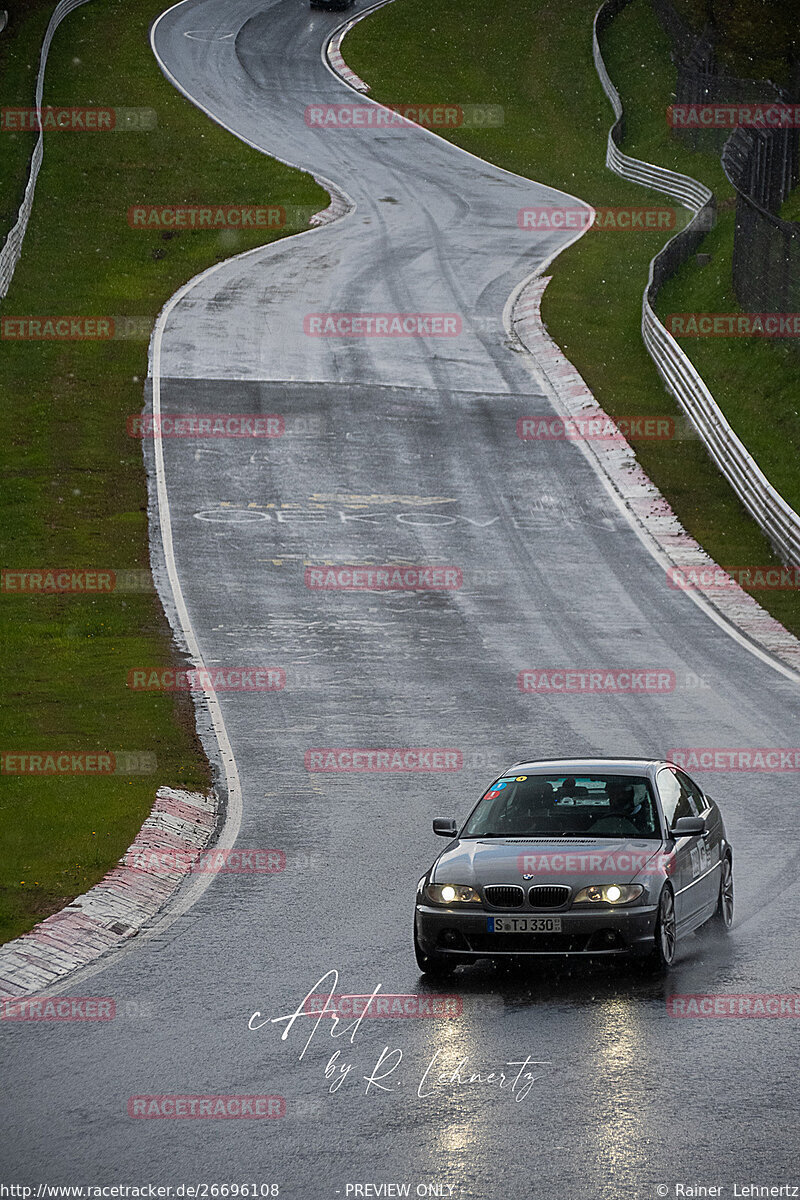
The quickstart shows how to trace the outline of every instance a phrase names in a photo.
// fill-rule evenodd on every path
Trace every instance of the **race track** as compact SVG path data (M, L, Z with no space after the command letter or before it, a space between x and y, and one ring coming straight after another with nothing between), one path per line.
M280 413L286 434L273 439L164 440L164 469L177 575L206 666L276 665L287 672L283 691L218 694L243 793L238 847L283 849L288 869L274 876L220 875L181 917L134 941L69 993L115 997L122 1015L107 1024L22 1025L2 1031L14 1058L5 1075L16 1104L3 1156L9 1173L37 1182L279 1183L281 1196L327 1200L359 1182L440 1183L474 1200L644 1198L672 1180L791 1182L798 1057L791 1020L672 1021L664 1004L670 993L796 991L796 923L796 784L780 773L697 775L722 804L736 855L737 927L724 946L691 937L671 977L659 981L619 966L541 966L507 976L485 964L461 970L444 989L421 982L410 943L415 882L444 843L431 834L430 818L465 813L498 769L521 758L587 754L662 757L673 747L796 746L800 700L798 684L738 642L683 592L675 590L581 450L571 441L520 441L517 418L554 412L523 352L510 344L501 315L511 291L566 242L516 227L519 208L577 201L490 166L419 129L320 129L306 123L307 105L353 101L365 105L323 65L320 49L341 16L311 12L300 0L187 0L159 20L153 42L164 69L197 104L251 145L332 181L355 205L342 220L227 262L197 280L171 308L154 348L162 413ZM250 1014L287 1015L331 968L343 993L448 991L464 999L457 1020L375 1020L336 1042L322 1027L301 1059L308 1028L247 1030ZM130 1120L128 1096L162 1094L281 1094L287 1114L275 1122ZM453 591L328 591L306 587L307 563L443 565L461 571L464 585ZM676 688L661 694L522 694L517 673L535 666L649 668L675 672ZM437 747L461 751L460 772L332 773L306 770L306 751L321 747ZM462 330L456 337L312 337L303 332L307 315L324 312L457 314ZM417 1089L436 1050L443 1067L488 1072L528 1057L543 1061L525 1097L490 1083ZM384 1047L403 1053L383 1092L364 1083ZM323 1070L334 1051L354 1069L332 1095Z

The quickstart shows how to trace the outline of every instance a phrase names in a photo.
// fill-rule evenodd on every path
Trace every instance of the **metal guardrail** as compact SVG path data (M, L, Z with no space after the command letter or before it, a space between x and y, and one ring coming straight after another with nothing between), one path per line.
M41 129L32 155L29 175L24 197L19 212L17 221L9 233L0 253L0 299L6 295L22 251L22 245L32 209L36 185L43 158L44 135ZM60 0L53 12L44 37L41 51L36 89L35 106L38 111L42 108L45 70L49 51L56 30L65 17L89 0Z
M661 284L693 253L713 219L716 206L714 194L701 183L689 177L628 156L618 148L624 134L624 112L621 99L605 68L598 36L631 0L605 0L595 15L593 30L593 56L598 75L617 119L609 131L606 164L612 171L631 181L667 193L695 214L689 223L651 260L648 281L643 297L641 329L644 343L665 383L691 421L712 458L750 514L754 517L785 565L800 565L800 517L773 487L728 422L696 368L654 312L653 305Z

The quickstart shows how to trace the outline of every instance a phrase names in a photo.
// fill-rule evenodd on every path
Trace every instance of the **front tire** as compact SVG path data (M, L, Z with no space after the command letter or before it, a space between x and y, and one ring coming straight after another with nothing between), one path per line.
M727 854L722 862L722 866L719 895L716 909L708 924L709 928L715 933L725 935L729 933L733 922L734 910L734 889L731 857Z
M677 948L677 938L674 899L671 889L667 886L661 891L654 935L654 942L653 949L648 959L648 964L654 971L663 972L669 970L674 962Z
M430 954L423 951L419 943L415 924L414 935L414 950L417 963L420 970L431 978L443 979L452 975L455 969L455 964L446 956L435 954Z

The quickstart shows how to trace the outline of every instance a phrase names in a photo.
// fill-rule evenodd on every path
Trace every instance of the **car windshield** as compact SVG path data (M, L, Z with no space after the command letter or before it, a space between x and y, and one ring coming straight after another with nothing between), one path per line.
M599 838L624 836L648 839L660 838L658 814L649 781L645 777L604 773L566 777L562 774L503 776L490 787L470 817L462 833L461 837L548 837L581 836Z

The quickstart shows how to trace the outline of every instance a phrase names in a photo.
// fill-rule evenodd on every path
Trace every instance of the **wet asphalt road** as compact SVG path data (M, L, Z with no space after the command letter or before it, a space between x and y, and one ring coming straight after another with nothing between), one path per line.
M737 928L724 946L690 937L669 980L651 979L622 965L537 965L505 975L481 963L434 990L420 980L411 949L412 898L417 878L443 844L430 833L431 817L465 812L498 768L523 757L582 754L663 755L674 746L796 746L799 688L734 641L684 594L673 590L579 450L571 443L518 441L517 417L553 411L522 356L508 345L500 317L510 290L557 248L557 241L517 229L515 213L524 204L563 204L560 195L476 161L416 129L379 133L310 130L304 105L354 99L320 63L320 44L338 19L293 2L185 3L161 20L155 42L167 68L196 99L249 142L343 185L358 207L345 221L230 262L198 283L169 315L161 354L163 412L257 412L284 416L285 436L267 441L164 442L177 568L206 665L284 667L283 692L219 695L244 790L239 847L284 849L288 868L279 876L221 875L184 916L135 942L70 992L114 997L120 1014L113 1022L3 1028L7 1107L2 1176L20 1183L278 1183L281 1195L322 1200L360 1184L437 1185L442 1196L568 1200L656 1196L658 1185L693 1184L796 1184L797 1032L794 1020L671 1020L664 1004L670 993L797 991L796 786L792 775L697 775L722 804L736 854ZM336 1041L310 1021L248 1029L250 1015L285 1016L332 969L342 993L456 992L464 1006L458 1019L374 1020ZM324 563L448 564L463 571L463 587L450 593L319 592L305 587L305 565ZM676 672L676 690L653 696L522 695L515 680L525 667L658 667ZM465 331L455 339L313 339L302 334L305 314L320 312L457 312ZM132 1094L280 1094L287 1114L277 1121L144 1121L126 1115ZM333 774L305 770L309 747L456 747L465 761L459 773ZM437 1070L508 1073L508 1082L433 1083L432 1058ZM537 1060L531 1087L509 1085L518 1061ZM334 1092L324 1069L335 1052L346 1074Z

